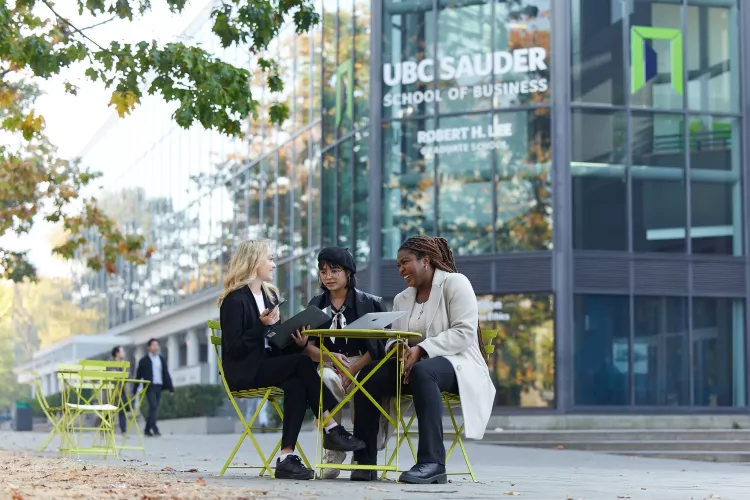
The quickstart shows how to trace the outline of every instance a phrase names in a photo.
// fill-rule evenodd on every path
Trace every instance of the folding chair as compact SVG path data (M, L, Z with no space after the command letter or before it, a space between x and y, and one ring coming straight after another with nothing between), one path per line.
M464 426L463 422L459 427L456 420L454 411L460 407L460 396L456 394L444 392L442 394L443 401L450 417L455 435L454 439L446 455L446 463L447 463L456 446L459 446L463 455L468 470L459 472L448 472L449 475L462 475L468 472L473 482L477 482L461 435L464 430ZM413 412L407 424L402 415L401 419L401 425L403 430L394 450L389 459L387 465L391 465L395 459L396 452L402 445L404 440L406 440L416 463L417 459L417 453L409 434L410 429L416 418L416 412ZM497 330L482 330L482 339L485 343L485 352L488 356L494 352L494 346L491 341L497 336ZM402 398L411 401L412 395L402 395ZM387 471L385 471L380 478L385 479L387 475Z
M126 400L123 402L122 407L126 413L126 420L127 424L126 431L123 437L121 445L117 445L119 450L142 450L145 456L145 447L142 433L138 424L137 419L141 406L147 390L150 384L149 380L127 379L124 382L125 386L132 384L136 386L143 384L141 389L134 393L129 393L125 391ZM126 445L131 434L131 429L134 429L134 433L138 440L139 445Z
M32 386L35 397L42 411L47 418L52 428L38 449L39 453L45 451L52 442L55 437L59 437L61 441L61 447L65 436L63 417L63 408L60 406L51 406L44 395L41 383L41 378L38 373L34 372L31 379L27 381Z
M242 435L224 465L218 476L223 476L227 469L231 468L244 469L261 469L260 476L263 476L267 471L270 476L274 478L274 472L270 464L281 447L281 438L267 458L252 432L262 428L252 427L266 402L270 402L275 409L281 420L283 421L283 413L278 400L283 398L283 390L277 387L270 387L239 391L231 391L225 377L220 351L222 338L215 334L222 329L219 321L209 320L208 325L212 332L211 339L218 361L218 367L224 388L230 401L236 412L244 428ZM247 465L237 466L231 464L235 456L246 437L250 439L262 461L262 466ZM236 399L252 399L260 397L261 401L249 422L247 422L243 413L237 404ZM310 464L299 444L297 444L297 451L307 467L313 469ZM266 428L262 430L273 430L280 431L280 428Z

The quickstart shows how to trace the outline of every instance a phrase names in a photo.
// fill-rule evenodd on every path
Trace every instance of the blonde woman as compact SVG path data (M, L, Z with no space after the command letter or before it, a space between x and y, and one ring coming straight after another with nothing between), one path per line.
M301 480L312 479L315 473L306 467L294 452L307 407L317 412L319 405L320 383L315 364L303 351L307 345L307 337L298 331L294 343L282 353L269 345L266 335L279 320L279 293L271 284L275 267L273 251L266 241L247 241L239 244L224 282L224 290L218 301L222 331L222 355L225 378L232 391L275 386L283 389L285 417L283 423L281 449L276 465L276 478ZM364 447L364 443L354 437L332 419L325 429L324 448L342 452L356 451ZM336 406L337 400L325 386L323 396L324 418Z

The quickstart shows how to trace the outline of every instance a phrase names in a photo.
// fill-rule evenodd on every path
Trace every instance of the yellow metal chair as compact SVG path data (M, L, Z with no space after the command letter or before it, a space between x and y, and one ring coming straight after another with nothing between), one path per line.
M448 472L449 475L462 475L468 473L473 481L478 482L475 476L461 436L464 429L463 423L459 426L455 418L454 410L458 409L460 405L460 396L457 394L443 392L442 397L452 423L455 436L453 441L449 449L446 454L446 465L457 444L459 446L463 455L468 470L459 472ZM400 438L396 443L396 447L390 457L387 465L391 465L395 458L396 452L402 445L404 440L406 440L416 463L417 460L417 452L409 435L410 429L416 418L416 412L413 412L408 422L405 422L403 416L401 418L401 424L403 431ZM494 352L494 346L491 341L497 336L497 330L482 330L482 338L485 344L484 348L487 356ZM402 399L411 400L411 395L403 395ZM387 471L382 474L381 478L385 479L387 475Z
M91 370L83 366L75 379L66 380L68 396L65 402L64 408L65 420L67 433L71 436L67 441L68 445L60 448L60 452L67 453L104 455L106 459L110 453L118 457L114 420L120 407L112 403L119 399L124 382L127 377L127 371L109 371L101 369L97 366L90 366ZM94 431L92 446L84 447L80 446L79 439L84 431ZM89 428L84 422L87 415L100 419L102 423Z
M225 377L220 351L222 338L216 334L221 328L219 321L209 320L208 325L212 332L211 339L217 358L217 362L222 382L230 402L234 408L244 428L242 435L224 465L218 476L222 476L228 468L247 469L261 469L260 476L263 476L267 471L270 476L274 478L274 471L270 464L281 447L281 440L280 438L272 452L266 457L253 433L254 430L262 430L253 425L265 404L269 401L283 422L283 413L278 400L283 398L283 390L277 387L270 387L239 391L231 391ZM249 438L254 446L263 463L262 466L247 465L237 466L231 464L245 438ZM262 399L248 423L245 418L243 413L237 404L236 399ZM312 468L301 447L298 443L297 450L307 468ZM267 428L263 430L283 430L279 428Z
M41 452L45 451L53 441L55 437L59 437L61 442L60 447L64 446L63 442L65 438L65 426L63 418L64 413L62 406L51 406L44 395L41 383L41 377L34 371L33 377L29 382L33 389L35 397L43 413L44 413L52 428L38 449Z

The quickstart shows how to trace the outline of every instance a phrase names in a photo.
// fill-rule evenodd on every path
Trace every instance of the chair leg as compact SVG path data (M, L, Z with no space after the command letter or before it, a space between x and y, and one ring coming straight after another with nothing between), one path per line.
M409 435L409 431L416 417L416 413L413 413L408 423L405 423L403 419L403 414L401 417L401 422L402 432L386 465L390 467L393 463L400 448L405 440L406 440L412 453L415 463L417 459L417 454L412 441ZM388 478L387 477L388 471L382 471L381 480Z
M455 438L446 456L446 464L457 443L459 445L461 450L470 475L473 482L477 482L461 436L464 428L463 424L459 427L457 424L451 403L447 396L443 398L447 409L455 432Z
M244 440L248 435L247 426L238 441L229 457L225 463L218 476L223 476L226 471L234 458L241 445Z

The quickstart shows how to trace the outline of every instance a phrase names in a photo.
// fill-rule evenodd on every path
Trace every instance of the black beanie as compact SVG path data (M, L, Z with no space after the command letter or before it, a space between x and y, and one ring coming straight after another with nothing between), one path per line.
M356 264L353 257L347 248L337 247L326 247L318 254L318 262L328 262L331 264L339 266L346 270L350 271L352 274L356 274Z

